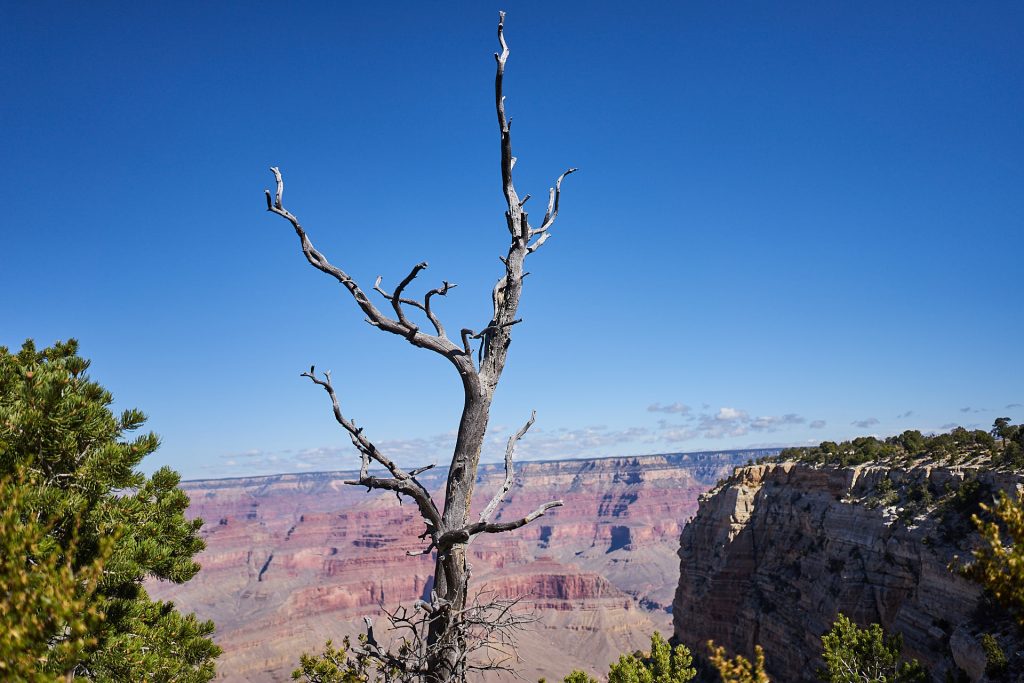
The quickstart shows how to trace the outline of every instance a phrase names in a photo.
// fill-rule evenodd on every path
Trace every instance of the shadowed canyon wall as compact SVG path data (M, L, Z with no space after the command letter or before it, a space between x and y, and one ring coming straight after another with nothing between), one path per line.
M935 491L949 499L966 482L976 478L987 501L997 489L1013 491L1023 482L1020 474L971 471L971 467L894 469L878 467L822 468L790 462L742 467L725 484L702 497L697 515L680 536L680 581L673 604L674 636L701 654L707 639L750 657L756 642L765 648L769 672L775 681L814 681L820 665L821 635L827 632L839 611L861 624L879 622L888 632L904 634L904 653L930 668L934 681L956 680L961 671L972 681L985 680L986 659L980 635L993 632L1011 658L1022 646L1018 631L983 599L981 589L947 569L956 554L966 559L977 540L966 512L938 503L908 515L906 499L880 504L874 494L883 478L891 479L900 490Z

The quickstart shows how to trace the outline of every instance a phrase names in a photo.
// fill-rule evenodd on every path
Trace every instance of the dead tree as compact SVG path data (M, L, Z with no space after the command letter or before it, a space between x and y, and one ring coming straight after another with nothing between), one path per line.
M503 35L503 11L497 24L500 52L496 52L495 103L500 139L500 163L502 188L507 206L505 219L510 238L506 255L499 258L504 269L492 291L493 317L480 329L462 328L457 342L450 338L432 305L434 296L445 296L455 285L446 281L417 299L406 291L428 263L418 263L390 293L382 287L379 276L373 288L393 310L393 315L380 311L354 279L315 248L297 217L283 206L283 178L278 168L271 168L276 180L276 192L266 191L267 209L289 221L299 238L303 254L312 266L333 278L350 293L370 325L444 357L457 370L464 392L464 404L448 474L443 507L439 507L416 477L430 466L406 471L376 447L360 427L344 415L329 372L318 375L313 367L302 375L328 392L335 417L361 455L360 478L344 483L393 492L414 501L426 527L423 537L427 545L422 554L436 552L433 604L420 606L429 614L425 661L420 672L407 672L435 683L462 679L465 675L464 619L467 612L468 570L465 547L479 534L512 531L532 521L563 502L548 502L524 517L512 521L494 522L492 516L513 483L512 459L516 443L533 424L534 416L507 442L504 484L475 521L470 520L470 507L492 400L504 369L523 289L525 260L547 242L558 213L562 180L577 169L567 169L550 189L546 211L539 226L533 227L524 208L530 195L520 197L513 183L514 158L503 92L503 77L509 50ZM430 324L428 330L409 318L412 308ZM382 466L388 474L370 470Z
M373 620L365 616L366 632L359 637L359 647L348 644L359 670L367 673L368 678L383 683L408 683L429 677L431 658L445 650L454 657L448 680L464 681L469 672L505 671L514 672L514 665L519 659L514 640L517 635L539 619L535 613L518 609L521 598L503 598L490 590L473 596L464 608L449 615L450 628L439 642L430 640L432 618L441 603L435 594L430 602L417 601L412 609L402 606L389 610L383 610L392 632L396 634L398 644L389 648L380 644L374 634ZM446 647L449 641L460 645L450 648Z

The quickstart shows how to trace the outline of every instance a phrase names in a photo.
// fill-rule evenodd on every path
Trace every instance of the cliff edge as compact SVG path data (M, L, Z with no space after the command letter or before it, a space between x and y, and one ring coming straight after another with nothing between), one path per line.
M912 465L901 467L872 464L844 467L787 462L738 467L732 476L701 498L696 516L682 531L680 546L680 581L673 603L674 638L702 654L708 640L750 657L756 643L764 647L773 681L814 681L821 663L821 635L829 630L839 611L861 624L879 622L887 632L903 634L905 654L928 666L934 681L985 681L986 656L980 640L985 632L995 637L1010 660L1010 671L1024 671L1021 635L1007 615L983 595L980 587L952 573L948 567L954 557L968 558L977 540L969 516L998 490L1019 491L1024 484L1021 471L995 471L981 467Z

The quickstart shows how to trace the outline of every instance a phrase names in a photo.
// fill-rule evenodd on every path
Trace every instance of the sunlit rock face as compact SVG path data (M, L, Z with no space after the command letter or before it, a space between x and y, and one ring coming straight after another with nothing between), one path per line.
M236 681L287 681L302 651L318 650L326 639L359 633L363 615L379 618L381 608L410 603L430 592L432 558L406 556L423 548L422 526L411 502L401 506L393 495L372 494L341 482L354 474L335 472L186 482L181 485L192 500L188 515L201 517L207 548L198 558L203 570L184 586L153 582L146 586L156 598L174 600L179 607L217 623L216 642L225 650L217 665L222 679ZM677 542L684 523L696 510L698 496L740 464L765 452L749 451L524 463L517 466L516 481L497 517L512 520L555 498L566 504L516 532L479 536L468 548L474 587L504 596L523 596L540 618L533 628L519 637L517 669L526 680L559 680L575 667L602 674L619 654L645 646L653 629L668 635L671 628L671 601L678 582ZM503 466L483 465L473 511L481 511L504 478ZM432 491L443 490L444 471L422 474L421 479Z
M968 521L935 506L917 516L901 516L901 505L867 505L879 481L887 476L899 484L926 486L941 492L957 490L972 469L919 467L902 471L868 466L826 469L790 463L742 467L724 484L702 498L696 516L680 535L680 581L673 603L674 634L678 640L703 653L708 639L750 657L756 644L764 646L772 681L817 681L822 634L827 632L839 611L862 624L878 622L888 631L903 633L906 654L926 664L937 682L964 672L971 681L984 680L985 658L979 638L983 632L998 631L1009 653L1022 648L1013 631L986 617L980 589L947 569L954 556L969 557L969 549L977 540ZM1023 478L1015 474L979 473L987 492L1017 489Z

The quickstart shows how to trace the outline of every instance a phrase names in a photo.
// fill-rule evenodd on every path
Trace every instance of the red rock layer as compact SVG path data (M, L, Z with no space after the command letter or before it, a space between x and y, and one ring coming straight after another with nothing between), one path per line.
M286 681L303 651L317 651L326 639L359 633L362 615L379 616L381 605L410 604L428 591L433 567L430 557L407 557L406 552L423 549L422 526L411 505L400 506L394 496L369 494L362 489L341 484L352 473L320 473L186 482L182 484L192 501L188 514L202 518L207 549L198 558L203 571L183 586L153 582L147 586L154 597L174 600L180 608L217 623L216 641L225 651L218 663L219 679L235 681ZM621 653L644 646L653 630L669 630L669 607L678 577L675 550L682 525L696 510L697 496L752 454L738 452L528 463L518 466L517 482L499 511L500 519L513 519L552 499L563 498L565 505L517 532L479 536L468 548L474 586L508 596L526 596L541 620L518 639L519 671L528 681L543 676L558 681L575 666L600 673ZM481 510L505 476L501 466L482 466L475 505ZM444 471L421 477L431 490L442 488Z

